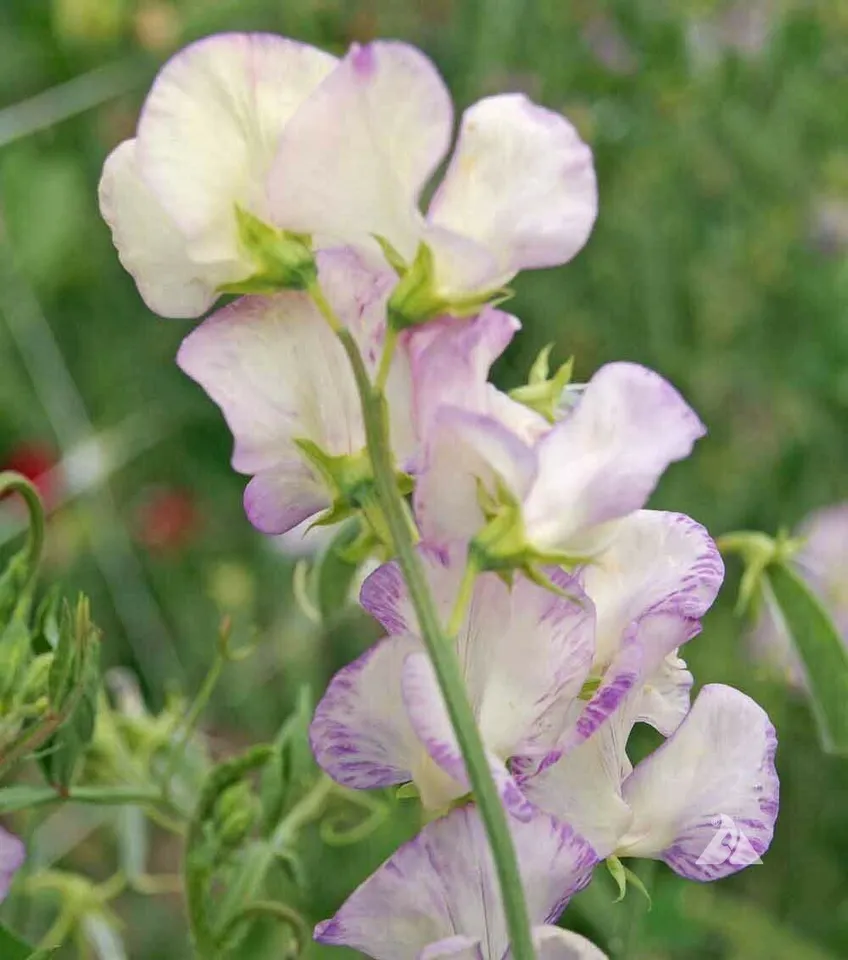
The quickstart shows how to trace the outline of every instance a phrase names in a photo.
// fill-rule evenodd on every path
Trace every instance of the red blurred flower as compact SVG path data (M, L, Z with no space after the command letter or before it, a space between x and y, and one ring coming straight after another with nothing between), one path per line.
M52 506L59 492L59 478L55 468L58 462L57 452L48 444L43 442L25 442L14 447L0 464L0 470L17 472L31 481L37 488L47 507Z
M200 515L194 499L188 492L170 487L157 487L147 491L142 502L136 510L134 528L136 539L151 551L164 552L177 551L186 546L195 536L200 526Z

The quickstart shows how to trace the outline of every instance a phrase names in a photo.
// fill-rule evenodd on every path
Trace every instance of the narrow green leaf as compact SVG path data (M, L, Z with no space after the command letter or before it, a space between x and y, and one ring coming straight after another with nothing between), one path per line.
M808 683L812 708L818 727L823 749L828 753L848 756L848 649L824 607L809 587L790 566L776 565L769 568L765 576L764 586L771 594L804 667Z
M6 815L21 810L41 805L58 798L56 791L52 787L19 785L15 785L0 789L0 815ZM0 952L0 957L4 956Z
M28 960L32 957L34 952L32 948L6 927L0 924L0 956L5 960Z

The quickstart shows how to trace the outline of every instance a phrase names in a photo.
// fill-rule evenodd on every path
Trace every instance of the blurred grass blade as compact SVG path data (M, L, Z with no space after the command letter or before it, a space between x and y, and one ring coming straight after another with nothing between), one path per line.
M26 945L23 941L0 923L0 956L5 960L28 960L33 954L32 948Z
M848 648L818 598L792 568L784 565L776 565L769 568L764 579L764 588L769 591L803 664L808 683L812 708L818 727L823 749L828 753L848 756Z

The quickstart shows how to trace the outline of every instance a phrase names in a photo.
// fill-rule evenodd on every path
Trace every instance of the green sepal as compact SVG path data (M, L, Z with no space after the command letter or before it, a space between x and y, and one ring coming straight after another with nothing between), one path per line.
M380 235L372 234L373 237L380 247L385 259L399 277L403 277L408 272L409 266L406 261L388 239Z
M605 864L618 889L618 895L613 902L620 902L625 897L627 886L627 874L626 869L620 859L615 856L610 856L605 859Z
M539 353L531 368L527 384L509 391L509 397L540 414L552 424L556 421L563 392L571 380L574 362L573 356L561 365L551 378L550 373L550 355L554 344L548 344Z
M255 265L255 272L243 280L221 285L218 289L221 293L267 295L284 290L305 290L317 280L317 267L310 236L277 229L237 205L235 215L240 245L246 255Z
M400 800L415 799L420 799L420 793L416 784L412 781L402 784L397 787L395 793L395 797Z

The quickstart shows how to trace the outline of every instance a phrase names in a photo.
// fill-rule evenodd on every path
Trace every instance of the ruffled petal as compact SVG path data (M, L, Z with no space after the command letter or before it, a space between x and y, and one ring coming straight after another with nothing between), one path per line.
M338 784L357 789L369 789L410 781L424 750L409 721L401 693L401 673L406 656L420 648L419 642L409 635L384 639L335 675L316 709L310 729L310 742L317 762Z
M172 219L193 242L193 257L204 260L239 259L233 210L237 204L260 216L267 216L266 179L284 127L301 104L336 66L335 58L315 48L273 35L228 33L210 37L185 47L160 70L147 99L138 126L138 169Z
M327 491L302 460L280 461L273 467L258 473L248 484L244 494L244 505L246 514L251 523L262 533L276 535L287 533L299 524L313 517L322 510L330 506L330 501Z
M538 445L539 475L532 492L524 506L524 519L529 540L540 549L561 550L575 554L599 550L593 539L591 529L642 508L668 464L688 456L695 441L705 433L703 425L676 390L654 372L631 363L611 363L600 369L591 380L573 412L546 435Z
M498 272L488 278L488 287L497 287L522 269L552 266L567 262L585 245L597 215L597 189L591 152L565 117L536 105L518 93L483 98L464 113L457 147L447 173L431 205L428 218L433 224L475 241L492 255Z
M777 736L766 714L753 700L733 688L718 684L705 686L678 730L664 745L639 764L624 784L623 797L634 812L634 822L618 848L621 855L661 859L683 877L704 881L718 879L759 861L771 843L778 807L779 786L774 763Z
M537 960L608 960L607 955L590 941L578 934L555 926L546 925L533 929L533 937Z
M635 721L648 723L665 737L671 736L688 713L691 705L691 690L694 680L684 660L672 652L666 656L659 668L645 683L640 691L635 710L636 714Z
M218 297L217 287L226 281L237 278L241 270L240 263L202 264L193 262L186 252L186 239L166 213L150 189L139 176L136 161L136 140L129 140L119 144L106 160L99 186L99 200L102 216L111 229L113 240L122 264L135 280L142 298L150 309L161 316L173 318L192 318L202 315Z
M333 919L317 925L314 937L321 943L353 947L378 960L414 960L428 946L450 938L462 937L487 943L486 957L500 959L506 952L508 941L498 882L485 831L474 806L464 806L427 825L417 837L405 844L351 895ZM598 858L588 845L567 826L539 813L528 822L510 821L532 923L543 923L556 918L570 898L587 883Z
M421 765L413 774L425 808L434 809L443 808L472 789L461 750L452 726L432 664L426 653L412 653L406 658L402 672L402 695L410 722L430 758L447 777L434 777L428 765ZM534 808L528 803L502 759L498 758L491 749L487 749L491 773L504 806L516 818L526 821L533 816Z
M409 261L415 253L423 222L417 207L419 194L446 152L451 135L452 107L449 95L435 67L422 53L403 43L379 41L365 46L354 45L346 57L286 127L273 167L270 183L271 209L276 222L290 230L318 235L319 241L373 246L372 235L384 237Z

